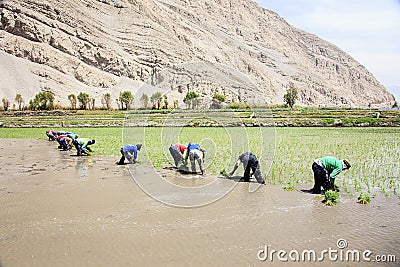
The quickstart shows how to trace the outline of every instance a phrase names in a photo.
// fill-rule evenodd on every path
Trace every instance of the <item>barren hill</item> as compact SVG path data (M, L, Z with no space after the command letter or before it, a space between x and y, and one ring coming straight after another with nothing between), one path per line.
M5 97L12 101L18 92L27 103L40 90L53 91L59 104L68 105L67 95L71 93L87 92L95 99L98 107L104 93L111 93L114 102L121 90L130 90L136 93L136 104L143 92L150 94L156 89L143 84L150 84L169 91L170 104L175 99L181 101L188 90L195 90L207 99L216 92L224 93L230 101L255 101L273 103L282 103L287 84L292 81L300 92L299 104L308 105L367 106L391 106L395 99L374 77L365 67L334 45L314 35L293 27L275 13L260 7L250 0L87 0L83 1L69 0L60 1L52 0L6 0L0 2L0 97Z

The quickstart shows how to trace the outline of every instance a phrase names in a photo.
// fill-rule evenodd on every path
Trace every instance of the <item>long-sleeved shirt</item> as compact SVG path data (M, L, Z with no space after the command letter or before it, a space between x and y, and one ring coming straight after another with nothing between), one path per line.
M76 139L75 139L81 147L82 149L86 149L86 147L92 144L92 140L85 138L78 138Z
M338 159L331 156L326 156L319 159L320 160L322 164L328 172L330 176L330 178L335 179L337 175L341 172L343 168L342 161Z
M128 144L124 146L123 147L123 151L129 152L129 153L133 154L134 159L136 160L137 158L137 152L138 150L136 145L132 145Z

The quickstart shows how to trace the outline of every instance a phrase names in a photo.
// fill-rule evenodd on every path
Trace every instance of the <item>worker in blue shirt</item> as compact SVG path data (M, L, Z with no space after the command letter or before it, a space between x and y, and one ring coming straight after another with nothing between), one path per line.
M117 164L119 165L123 165L126 157L127 161L132 164L136 163L137 156L137 152L141 150L142 144L130 145L132 144L128 144L122 147L121 147L120 151L122 156Z
M204 175L205 173L204 161L205 155L205 149L201 148L199 144L191 143L189 143L187 147L186 151L184 155L184 161L185 165L187 164L187 160L189 157L191 164L191 171L192 173L196 173L196 168L195 161L197 160L198 163L200 168L201 174Z

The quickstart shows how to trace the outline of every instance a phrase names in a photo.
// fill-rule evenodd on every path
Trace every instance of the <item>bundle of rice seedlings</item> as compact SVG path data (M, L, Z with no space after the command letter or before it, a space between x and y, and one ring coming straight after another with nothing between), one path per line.
M369 194L363 192L363 194L362 192L358 198L357 203L364 204L369 204L371 200Z
M339 196L339 193L335 191L331 190L328 190L324 192L325 198L322 202L329 206L333 206L337 204Z

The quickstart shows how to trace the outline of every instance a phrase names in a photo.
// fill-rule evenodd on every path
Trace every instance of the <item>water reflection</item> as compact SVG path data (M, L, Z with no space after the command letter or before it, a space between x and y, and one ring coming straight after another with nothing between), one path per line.
M80 180L87 180L88 170L92 165L93 162L91 158L90 157L82 156L81 157L77 157L76 162L76 168L79 173L78 174Z

